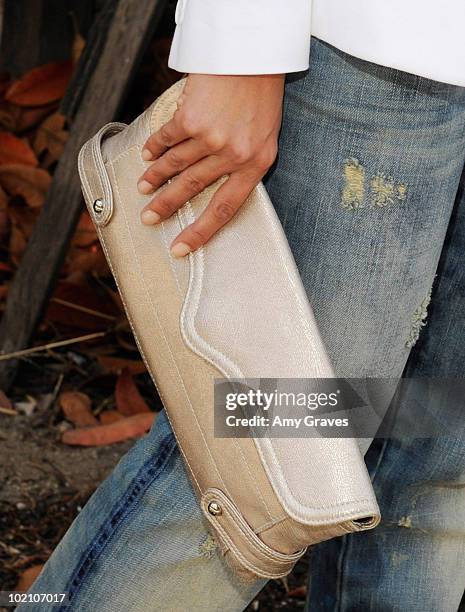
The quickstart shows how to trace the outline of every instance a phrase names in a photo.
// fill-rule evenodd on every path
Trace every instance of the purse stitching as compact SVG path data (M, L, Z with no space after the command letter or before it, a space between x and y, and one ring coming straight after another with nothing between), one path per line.
M177 289L180 297L183 297L179 279L177 271L174 263L174 259L170 252L167 238L165 228L165 223L161 222L160 224L162 235L163 242L167 251L169 255L169 260L171 269L176 282Z

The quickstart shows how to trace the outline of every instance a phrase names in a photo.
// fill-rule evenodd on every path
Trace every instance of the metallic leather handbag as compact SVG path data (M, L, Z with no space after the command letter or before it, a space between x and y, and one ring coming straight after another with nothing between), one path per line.
M184 83L180 80L129 126L117 122L106 125L82 147L79 157L79 169L84 196L104 251L117 284L142 357L156 385L168 415L206 521L228 563L245 578L286 576L309 545L346 533L370 529L379 523L379 510L362 455L355 439L318 437L300 438L235 437L221 438L214 436L213 396L214 378L332 378L333 374L312 311L285 236L263 184L257 186L236 216L205 246L183 259L173 259L168 247L177 234L204 210L221 181L196 196L167 221L155 226L142 225L139 212L151 196L139 195L135 184L148 165L141 159L141 149L148 137L172 117Z

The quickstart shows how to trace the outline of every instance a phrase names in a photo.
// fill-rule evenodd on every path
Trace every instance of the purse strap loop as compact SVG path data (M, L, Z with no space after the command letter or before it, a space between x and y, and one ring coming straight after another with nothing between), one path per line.
M89 210L94 222L98 226L105 226L110 220L113 213L113 194L110 181L102 154L102 143L105 138L118 133L125 129L127 125L123 123L112 122L102 127L93 138L86 143L80 152L78 162L81 177L85 176L87 180L83 181L83 185Z

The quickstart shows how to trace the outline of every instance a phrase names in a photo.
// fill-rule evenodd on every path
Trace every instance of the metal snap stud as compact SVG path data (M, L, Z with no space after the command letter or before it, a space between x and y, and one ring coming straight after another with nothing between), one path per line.
M93 209L95 213L99 214L103 212L104 210L104 204L102 200L100 199L98 199L94 201L93 205Z
M208 505L208 509L209 513L215 516L223 514L222 513L222 509L220 505L215 501L211 501Z

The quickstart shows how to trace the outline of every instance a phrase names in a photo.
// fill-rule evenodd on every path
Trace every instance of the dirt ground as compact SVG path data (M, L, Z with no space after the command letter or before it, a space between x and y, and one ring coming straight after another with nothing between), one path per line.
M97 486L111 470L119 459L132 445L131 440L105 447L85 448L65 446L60 441L60 425L49 424L50 414L39 409L36 414L11 416L0 414L0 583L3 590L14 589L22 571L35 564L44 563L79 510Z

